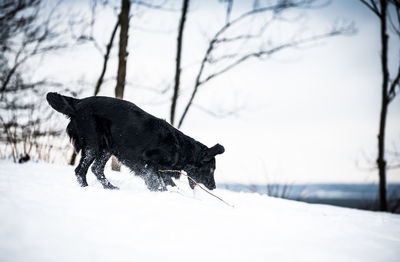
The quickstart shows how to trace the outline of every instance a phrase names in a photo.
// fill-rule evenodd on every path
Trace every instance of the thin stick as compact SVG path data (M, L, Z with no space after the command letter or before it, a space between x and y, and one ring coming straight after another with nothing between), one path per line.
M159 170L159 172L167 173L168 172L180 173L180 174L185 176L198 186L203 190L209 194L213 196L221 201L227 205L231 207L234 207L234 205L232 205L225 201L221 198L210 192L206 189L204 188L199 184L190 176L180 170Z

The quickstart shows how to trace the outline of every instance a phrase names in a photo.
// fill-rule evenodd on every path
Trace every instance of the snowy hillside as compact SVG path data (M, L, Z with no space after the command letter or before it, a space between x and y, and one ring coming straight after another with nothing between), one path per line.
M76 183L72 167L32 163L17 165L7 161L0 161L0 261L176 261L398 261L400 254L400 216L319 205L313 205L247 193L236 193L219 189L213 192L236 206L232 209L202 191L190 191L185 178L179 181L180 192L153 193L147 191L143 182L129 173L114 173L106 170L106 175L112 183L120 187L119 191L104 190L89 171L88 177L89 187L81 189Z

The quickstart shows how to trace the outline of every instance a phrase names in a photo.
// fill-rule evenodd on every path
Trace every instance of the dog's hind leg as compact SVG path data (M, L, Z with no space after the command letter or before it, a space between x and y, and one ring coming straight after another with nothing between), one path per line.
M95 159L95 161L91 168L92 171L103 186L106 189L119 189L119 188L111 184L107 179L104 174L104 168L107 162L111 156L111 154L107 152L103 152L103 153L98 155Z
M95 158L95 154L90 150L84 149L83 148L81 158L79 163L75 170L75 174L79 183L81 187L85 187L88 186L86 178L86 175L89 167L93 162Z
M165 185L166 186L170 186L175 187L176 185L172 179L172 176L177 177L173 175L175 174L174 173L166 172L162 172L158 171L159 175L163 181Z

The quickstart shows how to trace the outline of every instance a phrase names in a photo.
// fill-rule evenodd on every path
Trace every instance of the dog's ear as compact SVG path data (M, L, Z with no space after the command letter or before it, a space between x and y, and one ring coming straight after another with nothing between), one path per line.
M208 153L208 154L213 156L224 153L225 151L224 147L222 145L218 144L214 145L213 147L209 148Z
M205 155L203 159L203 161L208 161L212 159L214 157L219 154L221 154L225 152L225 150L223 146L219 144L217 144L212 147L206 150Z

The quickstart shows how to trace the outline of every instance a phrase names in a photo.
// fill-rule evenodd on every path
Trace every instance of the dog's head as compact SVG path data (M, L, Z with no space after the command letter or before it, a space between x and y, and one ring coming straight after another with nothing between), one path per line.
M188 173L194 180L198 183L204 184L210 191L216 188L215 180L214 177L214 173L216 166L215 156L224 153L224 148L221 144L217 144L211 148L207 148L201 152L201 156L195 166L190 169ZM195 183L189 179L189 185L193 190L195 186Z

